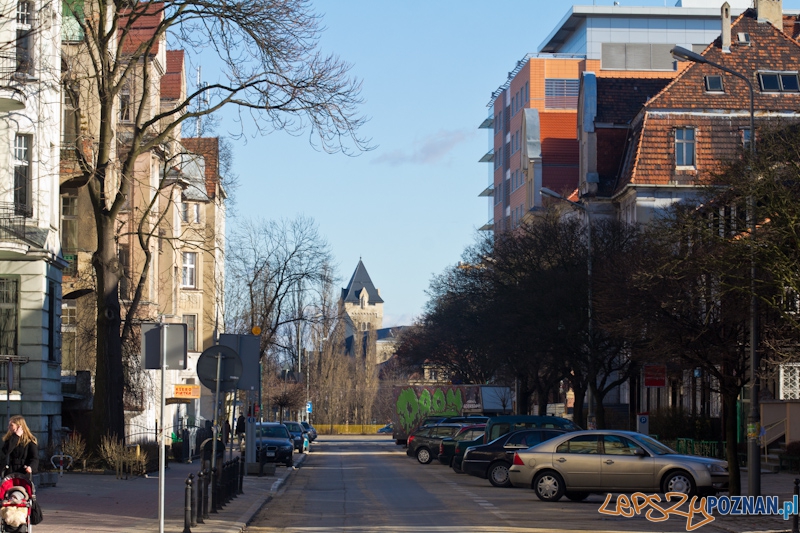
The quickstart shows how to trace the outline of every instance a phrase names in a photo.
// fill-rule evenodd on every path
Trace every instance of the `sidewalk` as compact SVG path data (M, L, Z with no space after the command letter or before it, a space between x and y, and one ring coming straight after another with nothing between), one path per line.
M138 533L159 531L158 508L158 474L126 479L116 479L114 475L69 473L59 477L57 486L37 488L37 498L43 510L44 521L31 529L37 533L75 533L79 532ZM191 528L192 533L239 533L279 488L292 469L278 465L274 476L244 476L243 492L231 501L218 513L210 513L204 523ZM200 462L189 464L171 462L165 474L165 532L181 533L184 529L185 482L189 474L198 475ZM295 464L299 465L306 459L304 454L295 454Z

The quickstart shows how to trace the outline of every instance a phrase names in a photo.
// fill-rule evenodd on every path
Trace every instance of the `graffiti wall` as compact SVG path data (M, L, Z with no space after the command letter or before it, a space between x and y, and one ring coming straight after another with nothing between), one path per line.
M403 387L395 387L396 403L395 438L404 438L427 416L456 416L461 415L464 403L464 392L462 387L456 386L405 386ZM402 431L402 437L396 435Z

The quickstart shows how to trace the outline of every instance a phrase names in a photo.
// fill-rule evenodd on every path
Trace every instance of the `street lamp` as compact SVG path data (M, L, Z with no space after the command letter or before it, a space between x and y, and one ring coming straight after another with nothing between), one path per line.
M550 189L545 187L540 187L540 195L546 196L566 202L575 208L581 210L586 213L587 219L587 268L588 280L587 284L588 302L587 310L588 314L588 340L589 356L593 357L593 315L592 292L592 226L591 213L587 206L581 203L572 201ZM588 413L587 414L587 429L596 429L596 425L592 386L590 385L587 392ZM593 381L597 380L595 376L588 376Z
M750 496L757 496L761 494L761 479L758 434L758 429L760 425L759 394L759 386L757 372L759 366L757 322L757 299L755 293L756 263L753 251L751 256L750 289L751 293L750 312L750 395L751 408L748 418L748 451L747 455L748 467L748 491ZM689 61L700 64L705 64L734 76L744 81L749 89L749 146L751 158L751 166L756 153L756 141L754 125L754 91L752 83L746 76L729 68L711 61L701 55L676 45L671 52L673 57L679 60ZM748 199L748 224L751 241L751 249L754 250L754 245L756 234L755 198L751 195Z

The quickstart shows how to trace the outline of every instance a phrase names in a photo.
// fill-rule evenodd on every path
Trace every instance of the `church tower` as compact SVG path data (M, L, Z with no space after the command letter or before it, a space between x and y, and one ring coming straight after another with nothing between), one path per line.
M374 285L363 263L360 259L347 287L343 289L339 304L341 309L348 318L353 331L380 330L383 326L383 301L380 295L380 291Z

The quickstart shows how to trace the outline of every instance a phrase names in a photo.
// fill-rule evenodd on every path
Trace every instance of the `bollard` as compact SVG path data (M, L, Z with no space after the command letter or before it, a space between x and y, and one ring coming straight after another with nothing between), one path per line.
M202 470L199 470L197 478L197 482L194 488L194 502L192 518L192 526L204 523L202 516L202 505L203 483L203 477L204 475Z
M184 528L182 533L191 533L191 516L192 484L192 479L194 475L190 474L185 483L186 484L185 495L185 509L184 524Z
M244 459L240 456L239 466L238 485L238 494L243 494L243 481L246 467Z
M800 533L800 528L798 522L800 518L798 515L798 509L794 509L795 513L793 517L792 533ZM794 490L794 494L796 498L800 499L800 479L795 479L794 482L795 487Z
M211 469L211 477L210 481L211 489L211 498L210 513L217 513L218 507L218 491L217 468L215 467Z
M202 518L205 519L209 518L209 504L208 506L209 493L210 473L208 469L207 469L203 471L204 473L204 477L203 481L204 483L203 498L202 507L203 511Z

